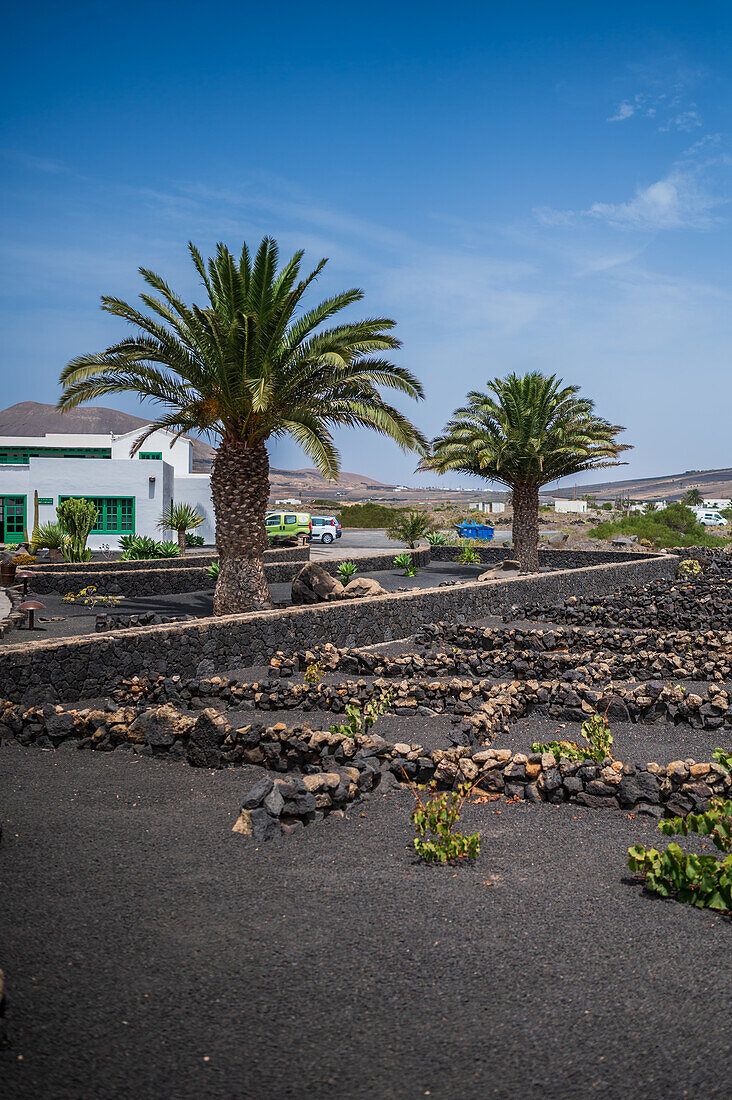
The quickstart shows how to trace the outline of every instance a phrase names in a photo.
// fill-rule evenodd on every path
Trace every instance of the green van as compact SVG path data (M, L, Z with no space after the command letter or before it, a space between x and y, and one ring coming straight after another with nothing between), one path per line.
M311 536L311 518L309 514L286 512L271 512L266 515L265 522L267 534L271 543L287 540L295 540L301 535Z

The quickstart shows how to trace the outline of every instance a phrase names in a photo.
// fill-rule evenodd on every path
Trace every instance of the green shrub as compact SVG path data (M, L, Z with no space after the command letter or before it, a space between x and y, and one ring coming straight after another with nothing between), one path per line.
M537 753L552 752L558 762L562 758L572 761L585 760L592 760L599 763L606 758L612 756L613 737L606 717L598 714L594 714L582 724L581 731L582 735L585 739L585 744L568 740L553 741L542 743L532 743L532 752Z
M590 537L610 540L617 535L635 535L640 539L646 539L656 548L703 546L713 547L724 545L726 540L709 534L704 526L698 523L692 509L675 502L664 509L651 513L637 514L601 523L587 533Z
M699 561L692 559L686 559L680 563L677 572L678 577L683 578L690 578L702 575L702 567Z
M717 849L726 854L722 860L711 854L686 853L676 844L671 842L663 853L637 844L628 850L630 870L644 874L646 889L663 897L672 897L695 906L724 911L732 911L732 801L711 800L707 812L658 821L658 829L666 835L686 835L690 833L709 836Z
M205 545L205 540L203 536L195 535L188 531L185 536L185 541L186 547L192 548L193 547L201 547Z
M307 667L304 676L304 683L310 686L316 686L321 682L324 670L323 665L319 662L311 662Z
M390 527L399 513L403 512L406 508L393 508L373 503L367 503L342 506L336 514L343 528L356 528L367 529L386 528Z
M469 836L453 831L459 820L461 810L471 788L461 785L457 791L446 792L423 803L416 788L412 788L417 803L410 819L416 827L418 835L414 840L414 846L420 859L428 863L438 862L443 863L459 859L475 859L480 852L480 836L478 832Z
M219 561L217 560L211 563L207 568L206 573L209 578L215 582L217 582L219 577Z
M425 538L431 546L438 546L449 545L449 537L446 533L439 531L431 531L426 533Z
M715 748L712 754L713 758L728 774L732 773L732 752L728 752L720 748Z
M467 543L463 544L460 552L456 558L456 562L463 564L480 564L480 555L478 551Z
M353 704L346 705L345 712L348 717L348 722L341 724L330 725L330 732L355 738L360 734L371 729L377 720L389 707L391 703L391 692L384 692L377 698L366 703L362 708Z
M352 561L343 561L338 566L336 571L344 587L346 586L353 577L357 571L357 565Z

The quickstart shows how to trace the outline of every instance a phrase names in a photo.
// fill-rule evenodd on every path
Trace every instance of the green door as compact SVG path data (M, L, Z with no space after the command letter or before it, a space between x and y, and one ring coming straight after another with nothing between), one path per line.
M12 543L23 541L26 524L26 496L3 497L4 510L4 528L3 537L5 542Z

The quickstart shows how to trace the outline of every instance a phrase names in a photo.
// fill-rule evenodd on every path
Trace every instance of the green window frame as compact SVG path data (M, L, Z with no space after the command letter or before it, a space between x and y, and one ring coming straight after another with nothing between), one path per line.
M31 457L39 457L97 459L111 459L111 448L81 448L68 447L64 448L56 447L22 447L2 446L0 450L0 465L17 464L28 465Z
M4 504L4 533L6 542L21 541L24 537L26 525L26 496L5 496L3 500ZM8 536L18 536L18 538L10 537Z
M117 534L134 533L135 527L135 497L99 497L81 493L74 495L74 499L85 499L94 504L98 511L98 518L91 532ZM59 503L64 500L71 499L71 495L59 496Z
M139 460L162 460L162 452L139 452Z

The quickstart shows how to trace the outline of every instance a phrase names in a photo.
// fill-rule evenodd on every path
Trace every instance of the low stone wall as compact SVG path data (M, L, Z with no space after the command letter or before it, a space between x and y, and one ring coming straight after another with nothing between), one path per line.
M127 598L179 594L213 588L213 583L206 573L212 558L207 559L207 565L195 565L192 559L182 564L179 559L169 559L165 567L161 569L161 560L104 564L103 568L92 569L88 566L74 571L64 570L59 567L45 569L33 568L34 577L30 584L33 592L41 595L50 592L61 594L94 584L100 594L123 596ZM269 584L290 583L310 558L272 558L267 555L289 554L294 551L265 551L264 569ZM360 575L372 571L391 568L395 554L388 553L356 559ZM429 548L410 552L419 568L429 564L430 556ZM344 559L325 559L318 563L332 576L337 575L338 564Z
M636 684L607 683L596 685L593 680L569 681L534 678L499 682L470 678L404 678L395 683L378 676L372 682L347 680L334 684L291 683L278 679L247 682L221 676L191 680L163 676L125 681L112 695L118 704L173 704L195 709L205 707L214 701L224 709L265 711L312 710L343 714L350 703L363 708L370 700L388 698L388 712L403 716L451 713L470 744L491 742L499 732L506 732L515 721L534 711L570 722L583 722L588 716L599 713L615 720L638 722L661 721L708 729L732 728L732 701L727 691L715 683L697 693L683 687L654 680Z
M117 680L137 674L205 675L265 662L278 650L291 650L332 642L348 646L372 644L410 636L423 624L447 618L460 622L507 611L514 605L574 592L608 593L627 583L641 584L658 577L674 576L678 559L668 555L617 564L520 577L506 581L475 583L312 606L198 620L192 623L104 633L99 635L0 647L0 697L17 700L70 701L107 693Z
M315 649L275 655L269 662L272 676L286 678L306 671L315 662L325 671L395 678L434 676L511 677L518 679L546 679L574 670L586 680L722 680L732 676L732 631L709 631L705 633L610 630L490 628L457 627L442 623L425 626L414 637L416 652L394 656L371 650L339 648L329 644Z
M0 701L0 738L14 737L22 744L53 748L72 740L82 749L108 751L125 749L148 755L173 755L196 767L219 768L254 764L287 776L283 781L267 776L247 793L233 831L263 841L342 809L389 780L391 785L405 780L432 784L435 790L456 790L461 783L473 784L477 794L535 802L572 803L591 808L616 809L659 817L702 811L712 797L730 797L732 777L718 762L673 761L669 765L624 763L608 757L601 761L557 759L552 752L526 754L497 749L461 747L429 751L419 744L389 743L376 734L351 736L335 730L322 731L299 727L247 725L234 729L217 710L208 707L193 718L167 706L150 709L110 707L65 712L61 707L34 707L27 710Z
M649 553L641 551L633 552L594 550L549 549L539 548L539 559L541 568L562 569L577 568L593 564L612 564L648 558ZM481 563L494 564L507 560L515 560L515 550L497 545L487 547L476 547ZM460 548L453 546L435 546L431 548L432 560L454 562L460 552Z
M36 565L23 567L35 571L77 574L82 576L89 571L94 572L99 571L167 569L184 567L203 568L219 556L215 549L205 550L198 548L189 548L183 557L132 560L124 559L109 560L97 557L86 563L50 562L41 559ZM294 562L305 562L309 560L310 550L309 545L295 547L266 549L263 556L265 563Z

